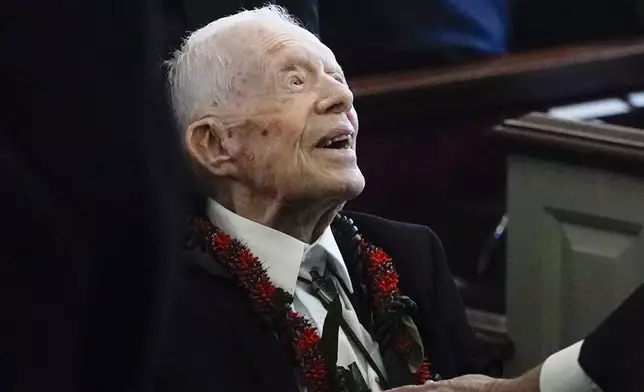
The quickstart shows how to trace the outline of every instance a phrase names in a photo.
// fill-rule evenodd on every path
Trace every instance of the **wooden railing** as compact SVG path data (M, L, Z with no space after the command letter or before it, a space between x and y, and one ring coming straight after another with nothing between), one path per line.
M397 117L392 121L398 121L400 117L423 118L468 113L472 111L489 110L496 111L503 107L520 109L537 105L569 101L590 96L617 93L639 86L644 86L644 39L617 43L602 43L510 55L493 59L446 69L422 70L354 78L350 83L356 98L356 104L364 119L375 122L391 120L390 113Z

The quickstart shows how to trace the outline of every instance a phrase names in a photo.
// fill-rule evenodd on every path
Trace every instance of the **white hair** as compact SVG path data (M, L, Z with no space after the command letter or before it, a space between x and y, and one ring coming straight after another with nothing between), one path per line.
M240 59L236 59L234 48L235 29L241 23L255 22L286 25L292 27L300 27L300 23L284 9L275 5L269 5L251 10L246 10L214 21L189 35L185 40L182 46L166 64L169 66L168 79L175 116L181 130L185 130L194 119L197 112L205 108L215 106L224 106L228 103L233 87L235 73L239 72Z

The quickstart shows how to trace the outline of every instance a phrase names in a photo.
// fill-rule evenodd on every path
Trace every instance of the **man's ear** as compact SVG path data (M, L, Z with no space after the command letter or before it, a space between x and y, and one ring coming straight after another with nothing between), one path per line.
M186 149L191 158L204 169L213 174L220 177L231 176L235 176L237 170L236 169L235 161L230 151L225 148L222 138L226 137L226 130L223 124L215 118L211 117L207 117L191 123L186 131L185 136L185 141Z

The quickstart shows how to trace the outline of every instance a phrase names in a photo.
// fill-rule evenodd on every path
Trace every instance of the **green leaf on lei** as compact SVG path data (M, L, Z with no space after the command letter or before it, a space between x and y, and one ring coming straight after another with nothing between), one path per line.
M409 371L409 367L405 360L399 357L392 348L388 348L385 350L381 351L384 365L387 372L387 379L389 387L392 388L409 385L413 385L416 384L414 375Z
M410 350L408 361L409 371L414 374L418 372L425 358L423 344L417 327L409 315L405 315L401 317L401 321L404 327L408 337Z

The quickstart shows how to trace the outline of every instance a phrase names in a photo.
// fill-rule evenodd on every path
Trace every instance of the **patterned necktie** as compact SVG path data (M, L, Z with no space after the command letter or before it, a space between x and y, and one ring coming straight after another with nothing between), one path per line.
M331 309L331 304L337 299L339 302L339 291L329 272L330 268L326 268L323 276L317 269L313 269L310 273L312 280L308 281L303 278L298 278L309 284L315 296L329 312ZM340 307L340 326L348 339L364 358L372 369L377 373L383 389L387 389L385 378L375 362L356 334L349 325L344 317ZM338 368L338 376L347 384L346 389L350 391L361 392L370 390L357 364L353 362L346 368ZM348 353L349 351L343 350Z

